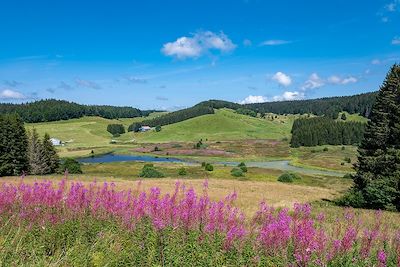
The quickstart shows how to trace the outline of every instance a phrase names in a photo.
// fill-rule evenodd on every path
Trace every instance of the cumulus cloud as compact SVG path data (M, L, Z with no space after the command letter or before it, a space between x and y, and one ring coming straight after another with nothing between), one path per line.
M164 55L174 57L178 59L197 58L213 50L216 50L222 52L229 52L234 50L237 46L222 32L218 33L214 33L210 31L201 31L196 33L189 37L184 36L179 38L173 42L169 42L164 44L161 50Z
M13 100L17 100L26 99L27 97L23 94L17 91L15 91L10 89L6 89L0 92L0 99Z
M101 86L98 84L92 81L80 79L76 79L75 82L77 86L90 88L93 89L101 89Z
M286 101L297 100L304 99L305 95L304 92L300 92L296 91L292 92L290 91L286 91L281 95L275 96L273 97L273 101Z
M321 87L325 85L325 82L319 77L317 73L312 73L309 77L304 84L301 89L303 90L314 89Z
M243 104L259 103L268 102L268 100L267 98L263 96L250 95L248 96L243 100L238 103Z
M263 41L260 45L261 46L275 46L287 44L291 43L291 41L285 40L265 40L267 41Z
M329 77L327 81L331 84L340 85L345 85L351 83L355 83L359 80L358 79L352 76L351 76L344 78L339 77L335 75L333 75Z
M275 101L287 101L304 99L306 97L305 96L304 92L294 91L293 92L289 91L285 91L280 95L273 96L272 98L268 98L264 96L258 95L251 95L247 96L244 100L238 102L241 104L261 103Z
M396 37L398 36L394 37L391 43L393 45L400 45L400 37Z
M276 81L277 82L281 85L286 87L290 85L292 82L291 77L282 72L277 72L272 76L272 80Z

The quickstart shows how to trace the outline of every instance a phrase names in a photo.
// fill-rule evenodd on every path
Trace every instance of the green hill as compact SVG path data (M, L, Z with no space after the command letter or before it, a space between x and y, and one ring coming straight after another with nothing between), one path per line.
M279 116L273 121L265 119L251 117L235 113L233 110L225 109L215 110L215 114L210 114L201 116L170 125L163 126L161 132L157 132L153 131L144 133L128 133L124 135L133 135L135 140L139 142L158 142L181 141L196 141L200 139L217 140L259 139L281 139L285 137L290 137L290 133L293 121L296 117L295 115Z

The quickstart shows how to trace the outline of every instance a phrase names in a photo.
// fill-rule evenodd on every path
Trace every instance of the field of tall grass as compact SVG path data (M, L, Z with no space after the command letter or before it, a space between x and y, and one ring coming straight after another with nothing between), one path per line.
M254 214L246 215L235 205L238 193L234 192L218 199L210 199L208 181L204 181L202 188L196 190L178 182L171 194L163 194L157 186L144 191L139 181L135 188L120 189L113 183L83 183L64 179L57 182L42 180L32 184L21 181L17 183L3 183L0 189L0 264L4 266L208 266L400 266L400 225L393 222L389 213L376 212L367 219L354 210L344 209L333 218L328 214L313 211L311 204L295 203L292 208L274 208L263 202Z

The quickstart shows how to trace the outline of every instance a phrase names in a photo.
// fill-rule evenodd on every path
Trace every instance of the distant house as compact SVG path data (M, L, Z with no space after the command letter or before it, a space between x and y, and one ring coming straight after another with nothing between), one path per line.
M151 130L151 127L149 126L141 126L139 129L139 131L144 132Z
M58 146L62 145L62 144L61 140L54 138L50 138L50 140L54 146Z

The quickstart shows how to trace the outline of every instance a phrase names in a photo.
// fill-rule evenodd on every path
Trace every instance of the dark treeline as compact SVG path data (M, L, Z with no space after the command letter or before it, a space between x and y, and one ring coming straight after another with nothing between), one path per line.
M221 100L207 100L209 101L204 101L199 103L194 107L198 107L200 106L205 107L211 107L215 109L227 108L230 109L236 110L240 108L243 108L243 106L239 104L227 101Z
M98 116L109 119L124 118L130 118L142 116L142 112L138 109L130 107L121 107L101 105L81 105L76 103L60 100L48 99L50 100L40 100L38 101L20 104L2 103L0 105L0 114L18 113L24 122L46 122L51 121L64 120L86 116Z
M166 114L152 119L141 121L140 125L147 125L151 127L161 126L175 123L180 122L185 120L203 115L210 114L214 114L214 108L207 106L195 106L190 108L184 109ZM128 127L128 131L132 131L140 126L137 122Z
M257 112L262 113L289 114L302 114L311 113L320 116L324 115L331 118L337 118L339 112L346 111L351 114L358 113L364 117L368 117L376 98L377 92L373 92L371 93L367 93L350 96L334 97L315 99L305 100L287 101L271 102L248 104L244 105L245 108L251 109Z
M346 122L338 121L325 117L316 117L312 118L302 118L295 120L292 129L291 147L326 145L346 145L359 144L362 140L365 127L365 124L360 122Z

